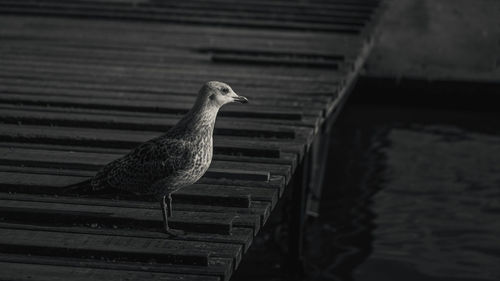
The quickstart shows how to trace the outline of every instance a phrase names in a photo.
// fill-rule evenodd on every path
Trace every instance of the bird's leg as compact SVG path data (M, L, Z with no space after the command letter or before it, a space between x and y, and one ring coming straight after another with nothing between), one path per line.
M161 198L160 205L161 203L161 208L163 216L164 228L165 232L169 233L168 218L169 214L168 212L168 208L166 202L166 196L164 196Z
M174 237L176 237L180 235L182 235L185 233L181 230L175 230L170 228L168 224L168 217L172 217L172 199L170 195L167 195L162 197L161 202L161 207L163 216L164 226L164 232Z
M168 214L169 217L172 216L173 212L172 199L171 194L168 194L167 200Z

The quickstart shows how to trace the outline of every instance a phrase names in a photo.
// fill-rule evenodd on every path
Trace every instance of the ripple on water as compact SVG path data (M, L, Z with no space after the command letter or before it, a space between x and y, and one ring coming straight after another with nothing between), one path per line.
M384 154L386 169L381 176L385 179L380 191L373 198L372 210L375 215L374 222L377 227L373 231L373 253L354 273L355 280L380 280L384 278L410 280L500 280L500 136L486 135L465 131L449 126L428 126L422 127L390 130L386 137L391 145L380 148L379 152Z

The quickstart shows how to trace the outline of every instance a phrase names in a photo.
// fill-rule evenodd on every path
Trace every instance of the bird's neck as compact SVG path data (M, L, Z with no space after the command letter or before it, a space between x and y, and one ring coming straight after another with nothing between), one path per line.
M219 107L210 103L204 103L196 102L192 109L181 119L175 127L180 131L184 131L186 133L208 134L212 135Z

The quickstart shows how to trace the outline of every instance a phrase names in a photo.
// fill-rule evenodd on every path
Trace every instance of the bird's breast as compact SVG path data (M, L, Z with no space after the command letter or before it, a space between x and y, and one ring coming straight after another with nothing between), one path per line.
M211 136L209 136L205 138L200 142L201 146L199 147L195 157L195 166L194 164L195 169L193 173L199 176L198 179L206 172L209 167L210 166L213 154L213 141Z
M213 142L211 136L205 136L195 140L192 146L191 161L186 161L189 163L183 170L179 175L179 182L182 182L182 185L189 185L194 183L200 179L205 173L208 169L211 163L213 152Z

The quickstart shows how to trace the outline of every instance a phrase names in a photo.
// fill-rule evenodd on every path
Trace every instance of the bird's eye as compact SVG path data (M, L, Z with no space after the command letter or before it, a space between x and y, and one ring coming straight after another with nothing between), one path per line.
M227 88L222 88L221 90L223 94L227 94L229 91L229 89Z

